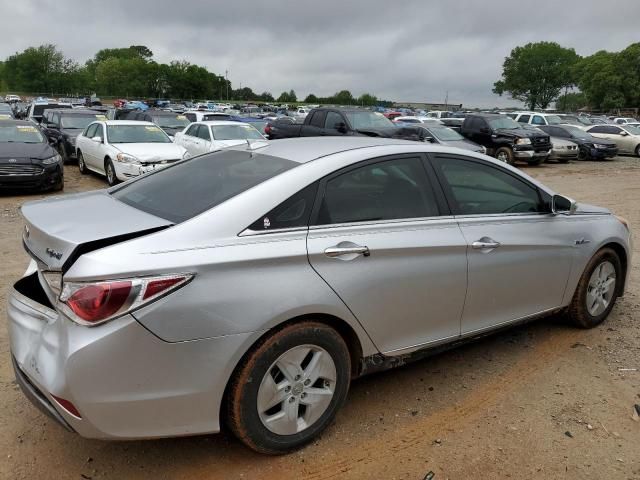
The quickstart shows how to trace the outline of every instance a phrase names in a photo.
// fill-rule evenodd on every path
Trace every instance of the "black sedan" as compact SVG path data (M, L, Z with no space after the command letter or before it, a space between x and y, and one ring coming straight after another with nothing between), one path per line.
M553 137L558 137L566 139L578 144L579 149L578 160L601 160L610 159L618 155L618 150L617 145L612 141L594 137L580 128L572 125L548 125L536 127Z
M64 186L63 162L59 154L49 144L42 132L32 122L14 120L0 119L0 189L7 190L27 189L32 190L62 190Z

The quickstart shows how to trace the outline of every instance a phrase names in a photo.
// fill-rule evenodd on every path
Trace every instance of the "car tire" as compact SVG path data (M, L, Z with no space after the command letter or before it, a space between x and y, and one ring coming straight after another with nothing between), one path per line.
M592 328L600 324L606 319L614 305L619 293L621 283L623 279L623 268L618 254L610 248L604 248L597 252L589 262L581 277L568 310L568 316L571 323L580 328Z
M346 399L350 383L351 361L348 347L339 333L327 325L313 321L303 321L278 329L258 342L242 360L235 371L226 394L226 423L241 442L254 451L269 454L282 454L303 446L317 437L331 422ZM278 364L286 366L281 369Z
M81 174L88 174L89 172L86 166L83 155L81 151L77 152L78 163L78 167Z
M57 147L58 154L62 157L63 164L67 164L69 161L68 154L67 156L66 149L63 143L59 143Z
M640 145L639 143L636 147L635 151L635 155L639 157L640 157Z
M578 160L583 161L589 160L590 158L589 154L584 149L580 149L578 155Z
M495 158L501 161L510 165L514 164L514 157L513 153L511 149L507 147L501 147L496 150L495 154Z
M107 182L109 186L113 186L118 185L119 181L116 175L115 168L110 158L106 158L104 164L104 169Z
M539 158L532 160L530 160L527 162L529 166L536 166L540 165L546 161L546 157L541 157L543 158Z

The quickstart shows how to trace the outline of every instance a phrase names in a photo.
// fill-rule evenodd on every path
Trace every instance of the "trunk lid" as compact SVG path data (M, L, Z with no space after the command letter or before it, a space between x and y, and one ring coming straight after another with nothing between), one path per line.
M23 235L23 243L29 254L45 269L55 271L66 271L81 254L140 236L171 226L172 222L133 208L113 198L106 190L49 198L44 200L26 203L21 210L26 223Z

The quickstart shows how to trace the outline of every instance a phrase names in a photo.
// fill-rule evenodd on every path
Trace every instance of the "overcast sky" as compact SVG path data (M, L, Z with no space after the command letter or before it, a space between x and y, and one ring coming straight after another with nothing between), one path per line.
M491 93L492 85L500 76L502 63L513 47L534 41L555 41L585 56L601 49L617 51L640 39L640 0L539 0L529 1L503 0L401 0L314 0L226 0L125 0L0 0L3 39L0 43L0 59L31 46L53 42L68 56L83 63L99 49L142 44L149 47L160 62L182 59L205 66L215 73L224 75L226 68L234 87L248 86L258 93L266 90L277 96L284 90L294 89L300 98L310 93L325 97L344 87L357 96L365 91L390 100L443 102L448 89L450 103L462 103L468 106L502 106L518 104L507 97L499 97Z

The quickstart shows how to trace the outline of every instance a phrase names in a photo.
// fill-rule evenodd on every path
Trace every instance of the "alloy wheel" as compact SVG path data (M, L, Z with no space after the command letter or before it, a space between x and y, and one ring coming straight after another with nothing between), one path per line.
M334 395L337 373L334 361L327 351L317 345L299 345L285 352L270 366L259 387L257 398L257 407L261 423L270 431L279 435L291 435L301 432L315 423L325 412L329 406Z
M609 306L615 293L616 281L616 273L614 265L608 261L604 261L595 268L590 278L587 289L586 300L587 309L590 315L596 317L602 314Z

